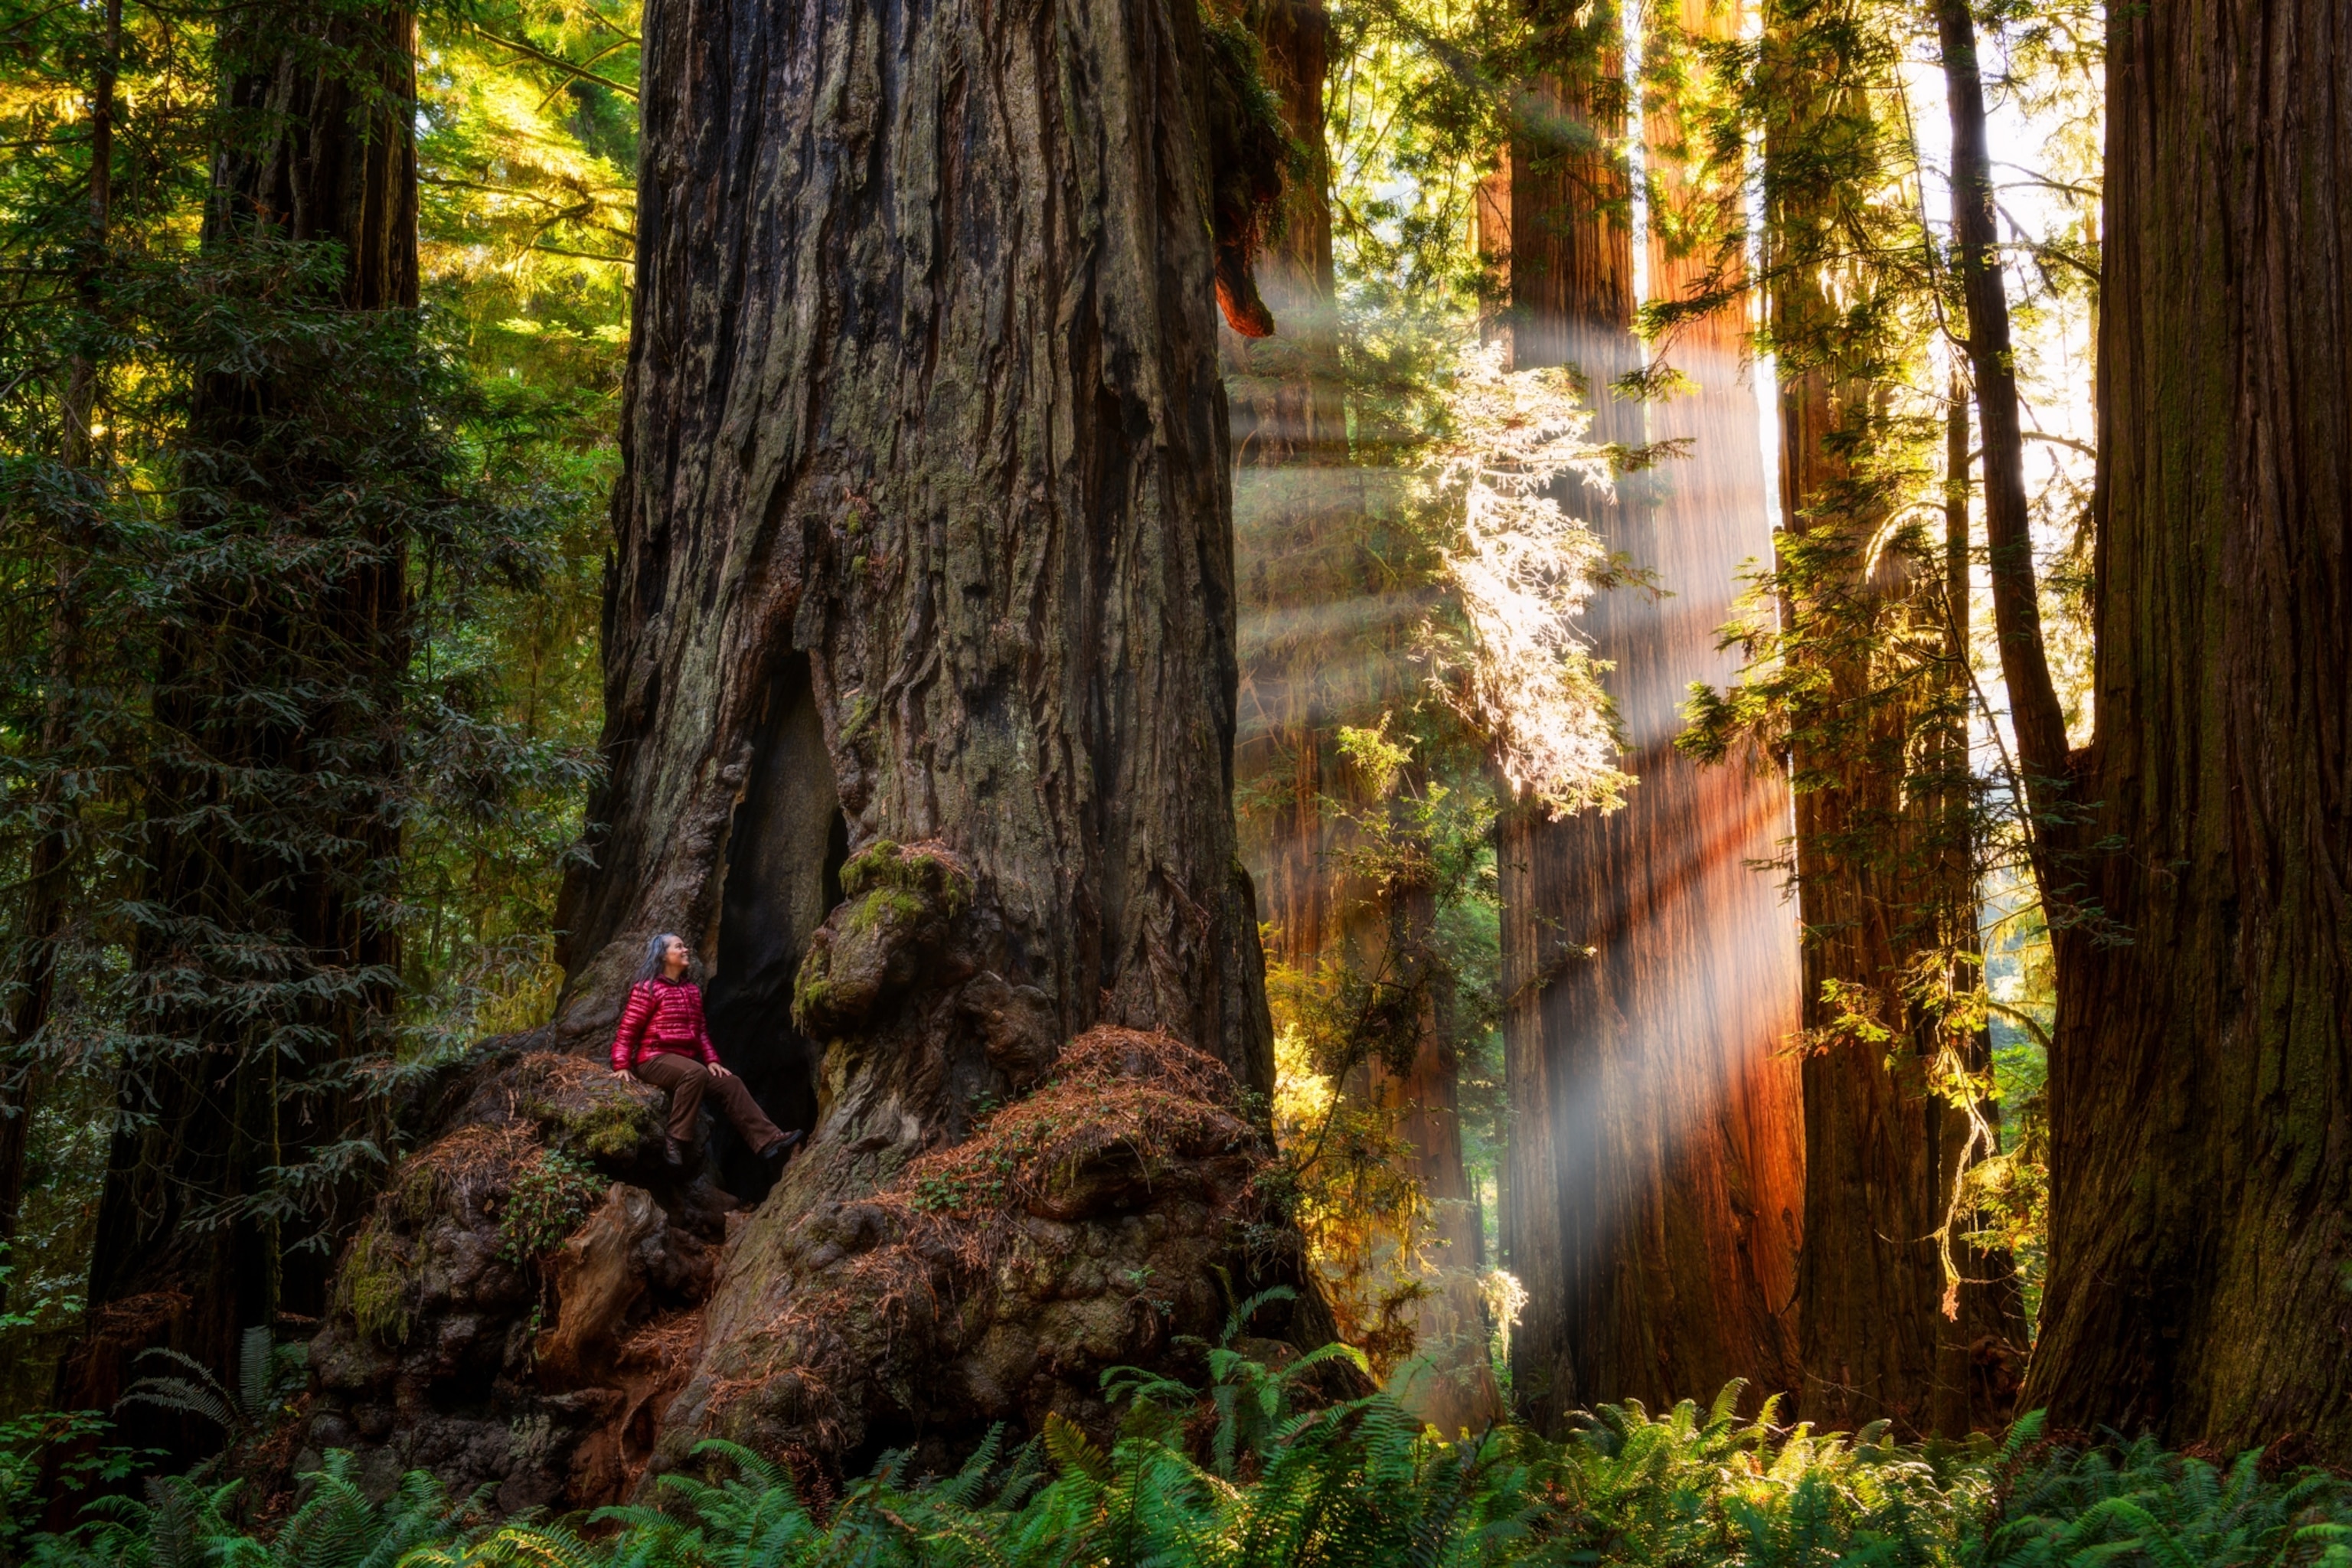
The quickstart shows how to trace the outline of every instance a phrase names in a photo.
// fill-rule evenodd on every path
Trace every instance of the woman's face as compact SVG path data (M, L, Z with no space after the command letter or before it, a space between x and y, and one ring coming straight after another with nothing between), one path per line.
M663 962L666 972L673 976L684 972L690 961L690 951L681 938L672 937L665 948Z

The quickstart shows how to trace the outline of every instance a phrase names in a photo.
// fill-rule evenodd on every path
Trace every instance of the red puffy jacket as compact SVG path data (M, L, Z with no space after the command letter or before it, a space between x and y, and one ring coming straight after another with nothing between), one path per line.
M719 1059L708 1031L698 985L657 977L633 985L612 1047L612 1065L614 1071L627 1071L649 1052L664 1051L698 1057L708 1066L719 1066Z

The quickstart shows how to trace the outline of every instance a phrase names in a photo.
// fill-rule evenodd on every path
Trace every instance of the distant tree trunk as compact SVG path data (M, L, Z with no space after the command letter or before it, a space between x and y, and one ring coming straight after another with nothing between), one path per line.
M1913 1435L1928 1426L1936 1360L1933 1330L1943 1286L1932 1233L1937 1226L1932 1154L1943 1147L1940 1105L1928 1092L1927 1064L1911 1047L1900 987L1906 961L1931 938L1910 924L1912 889L1901 884L1900 815L1909 715L1898 700L1874 700L1869 655L1836 652L1820 716L1801 727L1795 744L1795 867L1805 933L1801 997L1807 1043L1802 1061L1806 1147L1805 1235L1798 1281L1805 1380L1798 1410L1806 1418L1847 1428L1886 1415ZM1834 450L1837 431L1866 417L1872 389L1816 367L1781 384L1783 499L1791 535L1813 541L1840 526L1831 497L1848 478ZM1792 628L1843 613L1867 584L1790 594ZM1837 628L1822 627L1821 643L1832 647Z
M1242 850L1258 886L1272 943L1269 958L1293 965L1311 964L1333 934L1333 874L1325 858L1332 828L1323 807L1326 793L1338 787L1334 735L1356 694L1333 671L1347 669L1360 626L1350 612L1360 594L1360 489L1347 471L1348 447L1338 371L1332 248L1323 108L1328 18L1318 0L1264 0L1246 16L1264 52L1265 73L1307 164L1286 191L1276 237L1258 267L1258 288L1276 322L1273 336L1254 340L1221 331L1232 426L1242 658L1236 784L1253 805L1243 814Z
M1509 1263L1529 1295L1513 1345L1516 1390L1543 1426L1601 1400L1706 1398L1736 1376L1761 1394L1794 1384L1794 1334L1787 1318L1799 1225L1795 1098L1787 1068L1771 1058L1790 1025L1795 933L1770 885L1744 864L1769 856L1780 830L1778 786L1739 769L1706 769L1673 749L1687 683L1728 678L1715 631L1729 616L1739 563L1766 547L1759 464L1736 348L1739 322L1698 327L1686 340L1697 395L1660 414L1661 433L1694 437L1698 452L1657 477L1570 499L1612 549L1656 572L1671 600L1624 588L1598 595L1586 618L1628 735L1628 770L1639 778L1622 811L1549 822L1523 808L1506 815L1501 841L1506 1047L1511 1100ZM1648 439L1643 408L1607 389L1642 360L1632 333L1633 269L1622 159L1523 136L1509 178L1514 357L1518 368L1572 363L1593 388L1596 439L1639 447ZM1611 141L1624 128L1612 63L1537 96L1531 126L1556 112ZM1615 61L1613 12L1594 20L1601 61Z
M1791 719L1797 884L1804 924L1805 1245L1798 1279L1805 1377L1799 1414L1845 1428L1886 1417L1907 1436L1992 1424L2007 1416L2007 1342L2023 1335L2004 1258L1969 1247L1950 1233L1974 1227L1956 1206L1966 1163L1988 1152L1972 1142L1969 1108L1949 1098L1958 1074L1983 1068L1980 1032L1955 1028L1934 993L1973 986L1977 910L1967 744L1967 443L1961 424L1942 542L1889 528L1885 487L1850 457L1879 441L1884 390L1864 369L1841 310L1856 285L1837 277L1834 216L1799 182L1769 180L1774 332L1782 348L1781 485L1790 543L1782 550L1783 625L1794 652L1820 679ZM1767 28L1768 60L1789 79L1789 116L1767 132L1766 160L1804 162L1806 144L1842 134L1870 109L1866 93L1848 81L1801 78L1820 64L1776 25ZM1930 679L1917 679L1903 642L1939 645L1947 662Z
M1959 1278L1947 1280L1932 1429L1949 1434L1998 1427L2013 1418L2024 1352L2032 1337L2014 1258L2006 1247L1969 1241L1968 1235L1990 1229L1988 1215L1970 1204L1953 1205L1953 1187L1979 1163L2001 1152L2002 1127L2000 1101L1988 1096L1943 1118L1937 1171L1948 1206L1946 1244ZM1971 736L1973 714L1969 486L1970 427L1966 384L1955 372L1947 416L1945 528L1942 593L1946 640L1940 720L1932 745L1939 817L1937 885L1944 892L1948 985L1957 995L1984 984L1974 816L1977 790ZM1977 1081L1986 1081L1993 1064L1990 1028L1980 1025L1941 1042Z
M1276 238L1258 268L1258 289L1274 314L1275 334L1254 340L1221 332L1232 413L1238 570L1243 590L1241 739L1235 750L1237 788L1255 806L1244 816L1242 850L1262 892L1275 960L1304 971L1325 962L1379 963L1381 952L1425 952L1434 910L1425 891L1383 911L1360 900L1328 858L1346 828L1327 809L1349 786L1336 742L1341 724L1375 722L1402 653L1388 647L1397 627L1366 564L1364 486L1350 469L1339 363L1324 112L1328 17L1318 0L1268 0L1245 14L1264 53L1265 73L1307 166L1286 190ZM1443 1375L1407 1391L1414 1413L1446 1427L1482 1427L1497 1409L1471 1268L1476 1257L1455 1107L1456 1066L1437 1011L1423 1009L1422 1050L1402 1078L1374 1070L1365 1089L1392 1101L1439 1232L1427 1258L1437 1274L1415 1314L1420 1344L1444 1363Z
M343 1134L338 1097L295 1088L306 1068L359 1049L397 958L396 935L360 907L357 861L384 862L397 847L397 820L371 806L400 765L383 715L315 710L294 721L247 717L255 690L296 702L322 680L355 679L380 695L398 679L406 652L402 541L377 537L356 569L333 571L324 597L293 611L262 595L231 598L166 639L155 718L169 739L148 783L150 902L163 913L142 936L133 970L161 1043L133 1052L121 1089L127 1130L118 1132L100 1205L90 1282L92 1343L72 1380L94 1401L120 1373L120 1352L157 1332L214 1368L231 1369L243 1331L321 1310L331 1247L299 1251L276 1219L247 1209L218 1224L204 1209L254 1199L271 1176ZM218 155L203 243L215 256L263 242L337 243L345 264L332 303L356 312L417 303L413 21L405 8L377 6L321 18L281 11L247 16L222 40L232 138ZM344 479L275 429L308 388L281 385L273 375L207 371L190 416L193 447L234 454L235 471L214 481L293 526ZM238 795L240 778L304 776L322 768L355 775L328 789L308 853L223 827L217 816L289 809ZM257 1025L221 994L236 986L297 982L308 972L329 998ZM190 973L212 993L187 1000Z
M2263 7L2199 3L2116 10L2109 18L2105 263L2100 347L2096 733L2076 794L2089 812L2079 843L2121 847L2062 864L2053 906L2099 917L2062 931L2051 1079L2051 1267L2026 1398L2067 1425L2095 1423L2234 1448L2303 1432L2293 1457L2352 1461L2352 1355L2347 1355L2346 1258L2352 1256L2352 944L2343 889L2352 882L2352 809L2344 788L2344 739L2352 718L2352 610L2344 530L2352 508L2345 433L2352 414L2352 211L2344 204L2352 143L2352 35L2340 5L2288 0Z
M1972 12L1965 0L1938 0L1937 11L1951 130L1954 241L1966 299L1969 362L1977 388L1982 437L1989 566L1997 633L2028 804L2044 832L2060 829L2059 806L2070 773L2065 724L2046 661L2032 553L2031 519L2024 479L2021 416L2002 266L1998 258L1994 191ZM2047 883L2047 856L2040 857Z
M1837 451L1868 413L1874 388L1819 366L1783 384L1783 485L1790 529L1822 562L1843 553L1853 574L1796 592L1787 621L1827 659L1825 692L1794 742L1797 873L1804 926L1805 1245L1799 1275L1805 1373L1801 1415L1847 1428L1884 1417L1912 1436L1993 1424L2009 1414L2003 1357L2023 1331L2005 1258L1951 1240L1959 1279L1948 1279L1938 1238L1952 1214L1965 1164L1990 1151L1971 1147L1968 1110L1936 1090L1958 1070L1982 1070L1977 1031L1956 1033L1919 988L1934 984L1928 968L1970 965L1977 909L1969 850L1965 742L1956 751L1948 730L1966 719L1965 691L1906 689L1879 667L1871 623L1929 590L1908 558L1864 559L1869 513L1844 510L1862 493ZM1973 973L1941 976L1955 990L1973 985Z
M1246 1199L1202 1165L1193 1182L1088 1186L1058 1235L1149 1214L1061 1297L1031 1303L1005 1276L957 1277L956 1295L869 1298L873 1268L960 1266L908 1250L963 1197L899 1194L909 1161L970 1148L985 1103L1037 1088L1074 1035L1107 1025L1170 1032L1258 1091L1273 1079L1252 889L1238 863L1231 799L1236 668L1226 413L1216 374L1202 38L1190 0L987 7L939 0L898 8L658 0L646 10L638 285L607 612L607 783L595 802L598 866L567 889L568 984L557 1032L601 1047L646 937L676 929L720 959L711 994L793 974L794 1026L745 1014L721 1048L745 1065L815 1042L812 1138L741 1235L707 1316L699 1370L667 1417L677 1445L711 1428L836 1459L1056 1409L1098 1423L1101 1365L1166 1354L1169 1333L1215 1331L1226 1311L1208 1257L1247 1289L1247 1259L1216 1228ZM999 1216L1037 1247L1035 1216Z
M1386 952L1407 965L1432 971L1417 988L1414 1055L1401 1073L1375 1060L1369 1074L1370 1097L1395 1117L1396 1132L1411 1152L1414 1176L1429 1215L1420 1255L1422 1295L1413 1303L1414 1360L1391 1385L1409 1413L1448 1436L1483 1432L1506 1414L1487 1344L1488 1329L1477 1273L1482 1262L1483 1236L1465 1163L1460 1120L1455 999L1451 973L1433 961L1437 909L1431 889L1399 889L1389 900Z

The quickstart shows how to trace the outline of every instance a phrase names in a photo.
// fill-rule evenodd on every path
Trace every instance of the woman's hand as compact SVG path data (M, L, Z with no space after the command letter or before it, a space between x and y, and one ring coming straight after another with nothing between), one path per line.
M614 1068L612 1076L616 1079L625 1080L632 1079L634 1075L626 1068Z
M722 1065L713 1063L707 1066L709 1076L716 1078L726 1078L733 1076L730 1071Z

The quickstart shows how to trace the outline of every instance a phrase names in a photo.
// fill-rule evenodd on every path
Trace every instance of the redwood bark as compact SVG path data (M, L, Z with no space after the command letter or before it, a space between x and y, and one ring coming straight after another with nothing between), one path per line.
M219 1225L198 1211L253 1197L283 1168L345 1133L333 1097L296 1099L287 1086L321 1060L358 1051L387 1000L381 979L397 965L397 934L368 916L354 892L361 860L383 862L397 849L397 821L370 805L368 776L391 790L399 763L379 714L359 718L316 706L296 719L251 717L237 700L255 684L293 700L330 665L390 691L406 658L403 542L377 539L367 564L341 572L316 605L256 604L233 591L166 638L155 716L170 740L147 783L150 903L163 914L142 937L133 967L162 1044L140 1047L122 1075L123 1110L147 1124L118 1132L100 1204L89 1294L96 1329L83 1365L67 1375L98 1390L117 1374L110 1360L135 1345L108 1340L103 1308L135 1298L166 1306L172 1344L217 1369L232 1369L241 1332L286 1312L320 1312L331 1255L250 1210ZM356 312L417 303L413 21L406 9L384 5L324 18L272 10L245 18L223 37L230 139L217 155L203 242L218 256L260 241L339 244L345 265L331 302ZM221 482L250 501L296 519L346 479L313 454L281 452L271 427L306 391L262 374L211 370L201 378L190 419L193 446L237 454L238 470ZM182 969L194 965L212 988L229 986L236 960L206 948L206 928L279 946L328 992L266 1043L234 1005L186 999ZM326 794L350 814L305 825L336 845L301 857L221 830L205 814L263 810L231 790L243 771L300 774L318 768L356 775ZM353 721L377 726L375 736L341 731Z
M814 1352L780 1324L871 1237L873 1194L910 1159L967 1137L977 1101L1035 1086L1070 1037L1100 1023L1166 1030L1208 1053L1248 1088L1271 1087L1270 1045L1250 882L1238 867L1231 801L1236 668L1225 409L1217 377L1200 33L1190 0L1087 0L1074 7L939 0L888 7L827 0L656 0L646 12L638 282L607 604L607 721L598 866L567 891L569 984L557 1027L593 1045L609 1026L646 936L677 929L721 959L711 991L795 972L796 1027L820 1040L811 1141L744 1231L708 1314L699 1371L668 1419L677 1436L714 1427L841 1457L950 1406L976 1420L1035 1416L1038 1399L1095 1400L1099 1361L1150 1358L1170 1321L1214 1331L1223 1317L1213 1279L1167 1279L1171 1320L1107 1305L1100 1342L1055 1342L1024 1363L884 1368L840 1363L857 1391L781 1373ZM812 932L790 911L831 857L817 826L837 808L847 892ZM740 1017L719 1045L743 1065L803 1048L773 1012Z
M1956 921L1974 914L1969 873L1950 836L1963 825L1942 785L1913 777L1914 747L1942 684L1914 682L1888 645L1920 608L1915 563L1904 550L1873 551L1886 513L1877 488L1850 470L1843 453L1870 439L1878 389L1829 348L1826 361L1784 377L1780 397L1782 497L1791 545L1783 552L1783 620L1795 651L1820 677L1792 721L1796 879L1804 928L1802 986L1806 1238L1798 1278L1805 1379L1798 1409L1807 1419L1849 1428L1884 1417L1909 1436L1935 1429L1951 1399L1938 1390L1946 1279L1935 1237L1948 1205L1958 1113L1932 1091L1941 1038L1935 1018L1918 1016L1905 991L1918 963L1937 962ZM1773 304L1782 342L1804 342L1825 318L1826 283L1800 265L1783 271Z
M1790 11L1767 23L1764 68L1780 79L1780 117L1765 134L1773 334L1781 357L1781 485L1787 532L1780 554L1784 656L1805 678L1790 682L1796 872L1804 926L1806 1236L1798 1284L1805 1373L1800 1415L1847 1427L1885 1418L1908 1436L1997 1423L2008 1415L2007 1342L2023 1337L2001 1258L1953 1243L1957 1279L1947 1274L1940 1242L1970 1152L1969 1110L1947 1098L1958 1071L1981 1067L1983 1038L1952 1031L1932 996L1935 980L1959 990L1972 984L1977 906L1965 739L1965 431L1942 542L1892 524L1890 485L1853 455L1877 452L1889 438L1877 357L1902 347L1856 331L1843 313L1878 281L1851 256L1837 195L1810 186L1820 147L1868 145L1874 68L1824 46L1824 19Z
M839 801L848 848L941 837L971 864L992 973L1035 988L1050 1044L1099 1019L1169 1026L1226 1060L1246 1083L1269 1080L1248 885L1234 874L1230 805L1234 593L1221 403L1193 181L1202 169L1196 24L1181 7L1106 5L1061 37L1043 9L987 20L955 5L887 16L856 6L687 3L665 5L649 28L639 277L606 634L608 781L597 803L598 865L568 889L566 1028L602 1029L646 936L674 926L718 953L732 867L753 850L822 868L825 845L806 827L759 834L752 776L803 660L824 744L775 759L771 777ZM759 959L795 961L782 930Z
M1875 511L1842 510L1860 492L1836 450L1867 416L1873 387L1818 366L1782 386L1783 492L1792 534L1852 562L1852 575L1807 584L1790 595L1788 621L1825 678L1793 743L1796 871L1803 921L1805 1243L1798 1278L1805 1379L1798 1410L1806 1419L1848 1428L1885 1417L1907 1435L1964 1431L2007 1415L1997 1352L2010 1336L1987 1323L2009 1321L1986 1301L2014 1300L1995 1259L1957 1245L1962 1279L1952 1296L1937 1237L1951 1210L1968 1145L1968 1113L1936 1092L1939 1062L1978 1069L1980 1041L1949 1037L1939 1016L1906 993L1923 964L1958 964L1973 948L1976 905L1965 793L1955 792L1948 728L1954 697L1943 681L1913 686L1879 647L1896 617L1943 616L1910 575L1917 563L1864 559Z
M1706 1398L1735 1376L1750 1380L1754 1396L1795 1384L1794 1331L1790 1319L1801 1174L1792 1075L1773 1055L1793 1023L1795 929L1769 880L1747 869L1780 837L1786 795L1773 779L1739 768L1706 768L1672 747L1688 683L1731 678L1716 631L1729 617L1740 564L1768 547L1752 394L1743 386L1736 315L1703 323L1683 341L1696 394L1654 414L1609 394L1609 382L1641 363L1632 333L1633 270L1622 162L1610 153L1542 153L1522 143L1510 174L1514 356L1517 366L1576 363L1593 388L1596 438L1637 446L1664 436L1691 437L1696 455L1621 483L1616 495L1572 498L1611 547L1654 572L1671 599L1627 587L1596 596L1586 620L1626 731L1633 787L1622 810L1550 822L1523 809L1506 816L1500 853L1507 1063L1514 1114L1509 1157L1508 1262L1529 1293L1513 1343L1516 1390L1542 1426L1601 1400ZM1551 104L1608 140L1622 133L1608 91L1589 87L1552 96ZM1681 264L1661 256L1663 285L1672 287Z
M2342 5L2309 0L2263 5L2193 3L2116 10L2109 19L2105 275L2100 328L2096 733L2077 794L2091 807L2084 838L2121 847L2074 863L2080 899L2119 924L2126 944L2063 931L2051 1079L2052 1261L2027 1397L2067 1425L2101 1424L2231 1448L2303 1431L2312 1457L2352 1460L2352 1359L2342 1266L2352 1251L2352 830L2343 783L2352 717L2352 607L2346 531L2352 497L2345 430L2352 411L2352 216L2340 196L2352 176L2352 31Z

